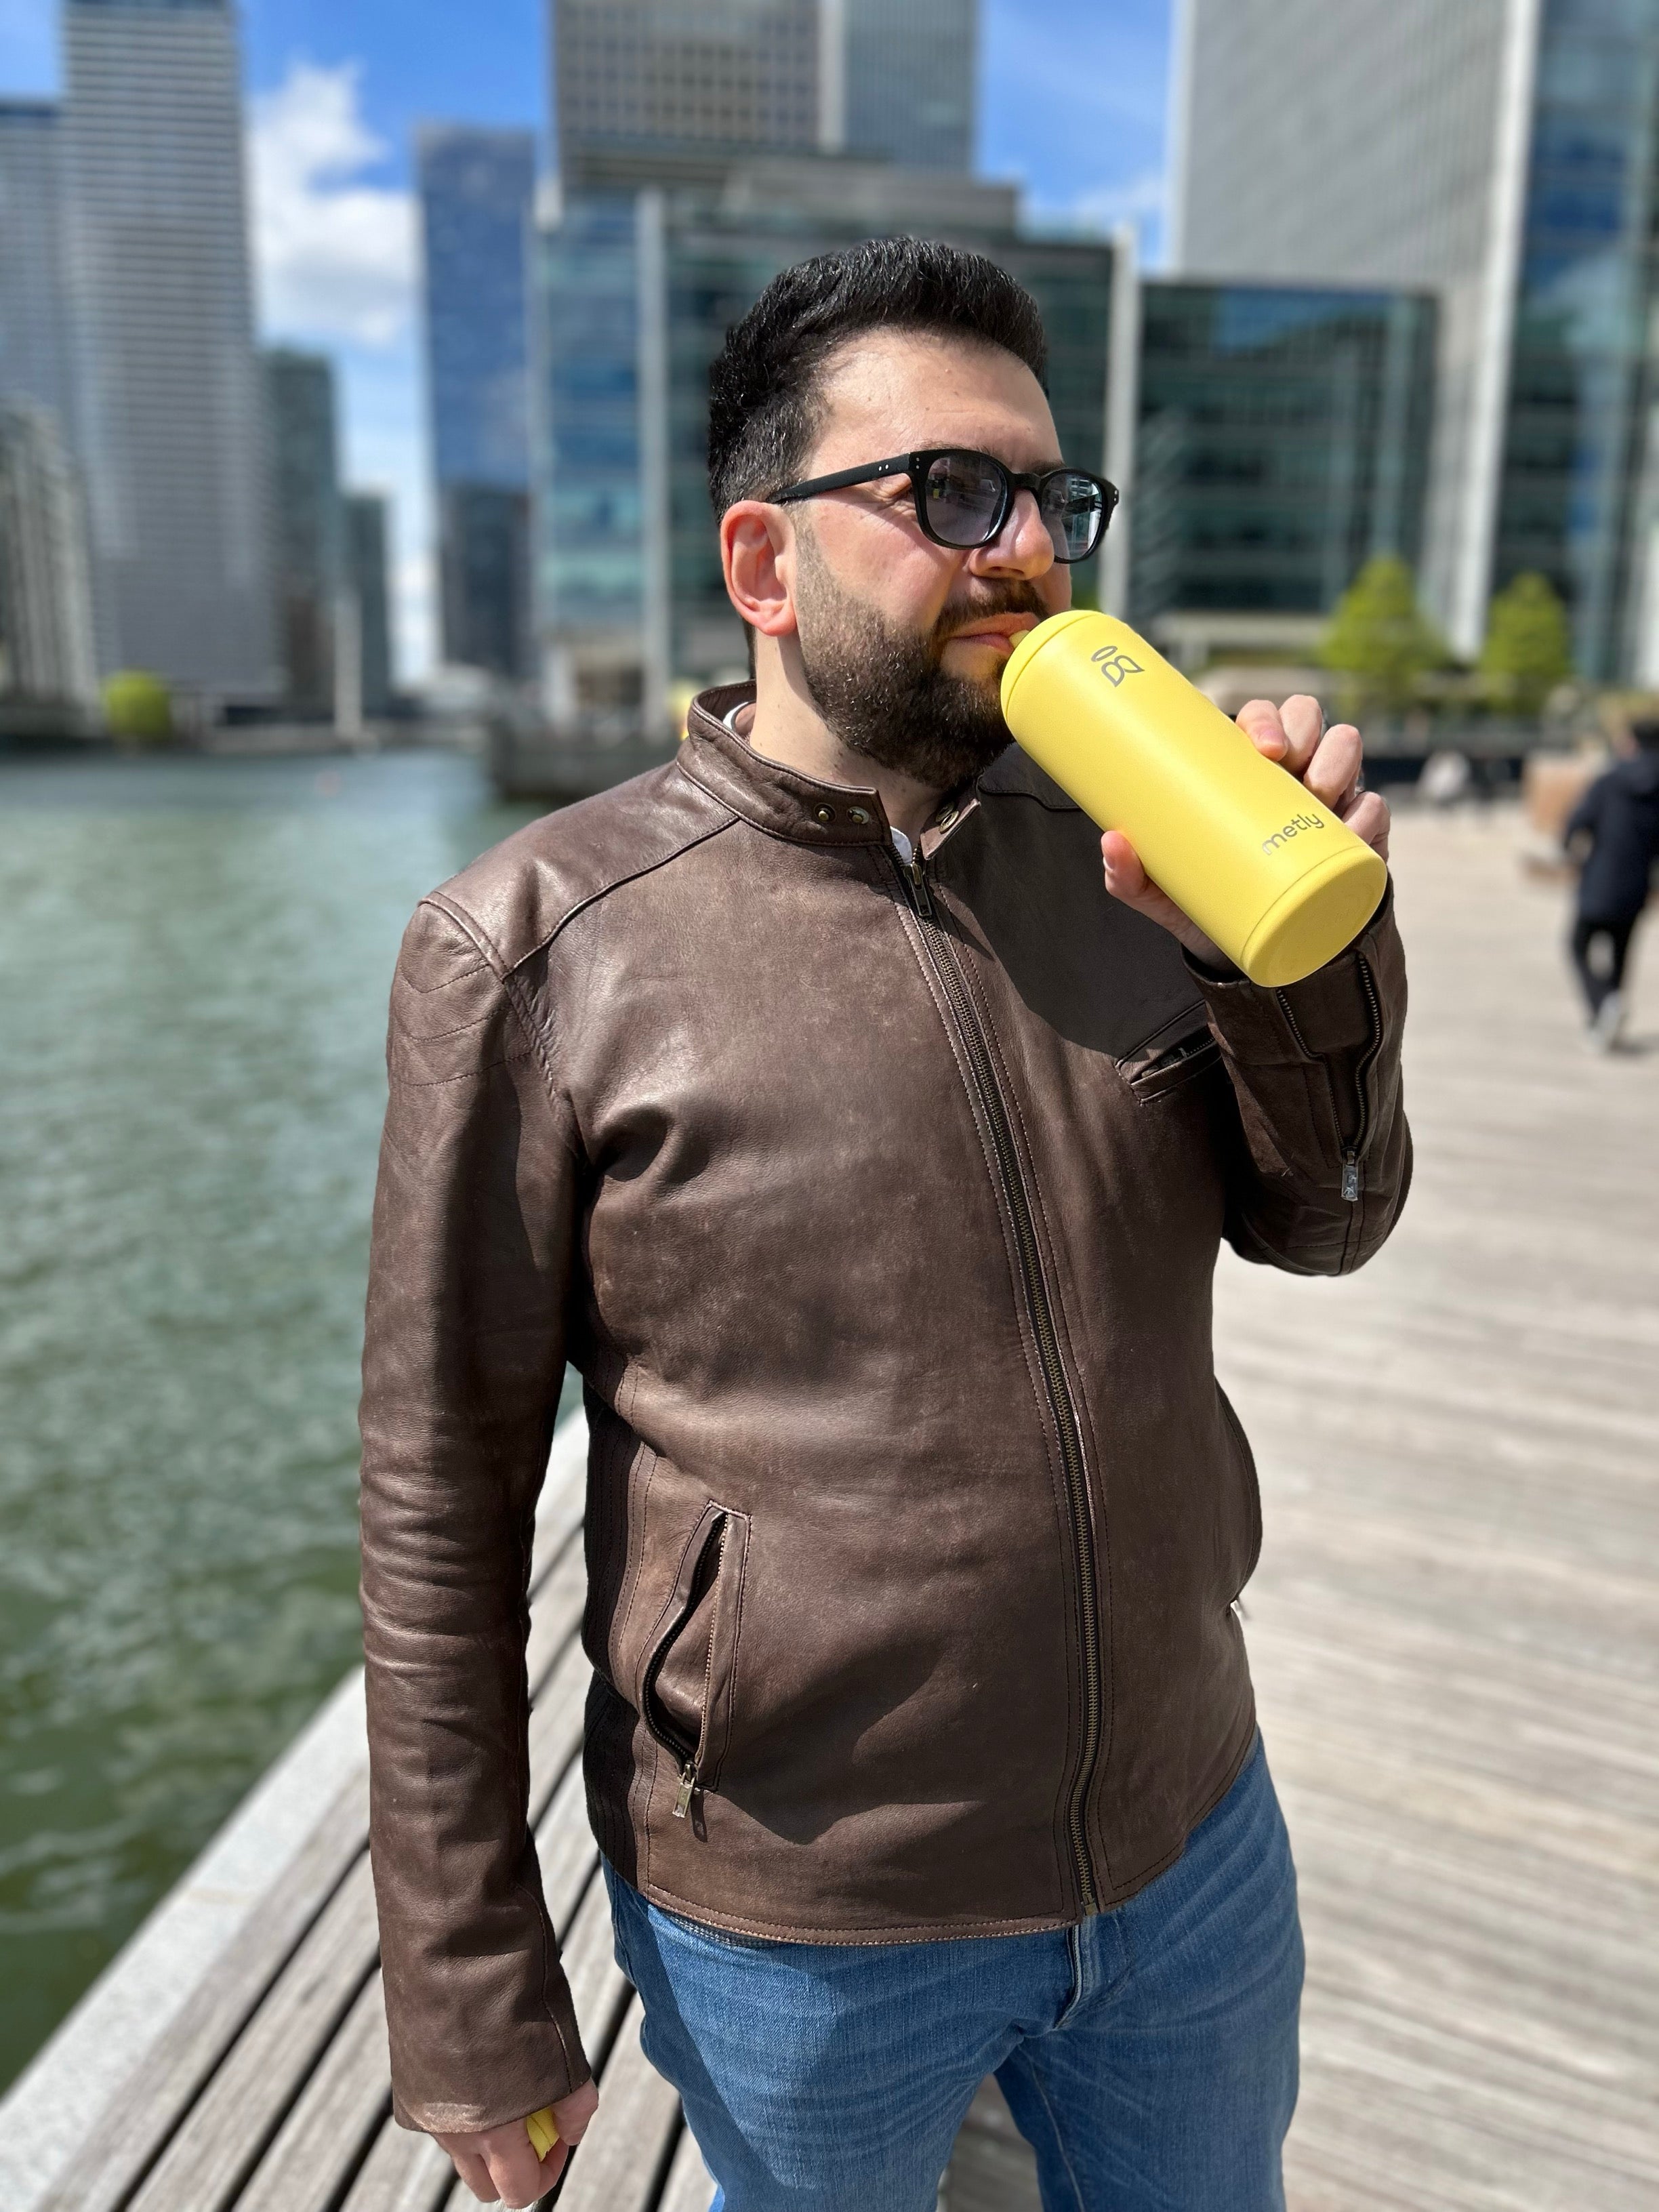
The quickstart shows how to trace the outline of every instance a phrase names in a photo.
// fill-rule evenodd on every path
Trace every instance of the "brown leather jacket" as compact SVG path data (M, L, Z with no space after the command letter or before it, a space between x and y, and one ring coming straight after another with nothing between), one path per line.
M365 1366L362 1534L376 1874L398 2117L431 2129L494 2125L568 2092L586 2075L527 1832L523 1643L531 1522L566 1358L585 1376L590 1424L587 1784L599 1841L617 1870L665 1908L763 1937L851 1942L1043 1929L1123 1900L1170 1864L1234 1778L1253 1739L1253 1699L1233 1601L1256 1560L1261 1511L1249 1446L1212 1369L1212 1277L1218 1245L1301 1273L1344 1273L1378 1249L1402 1205L1411 1158L1398 1076L1403 959L1389 912L1327 969L1282 992L1200 976L1169 937L1104 896L1097 830L1014 751L927 833L913 873L898 862L878 799L762 760L719 721L737 691L706 694L674 764L519 832L421 904L405 939L394 988Z

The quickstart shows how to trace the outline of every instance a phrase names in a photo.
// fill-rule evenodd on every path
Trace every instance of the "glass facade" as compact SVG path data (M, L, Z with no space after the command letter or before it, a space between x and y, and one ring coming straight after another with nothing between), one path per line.
M1616 677L1639 657L1633 601L1640 489L1656 368L1653 318L1659 305L1659 0L1546 0L1537 70L1531 161L1514 334L1493 588L1530 569L1547 575L1570 606L1579 672L1596 680Z
M338 474L336 399L332 365L326 357L287 349L271 349L264 356L266 408L271 455L272 518L277 633L290 705L305 713L324 713L333 704L333 643L336 601L343 580L343 526Z
M555 104L562 173L569 184L580 182L585 156L594 152L702 145L726 150L744 148L811 149L819 138L819 25L817 0L554 0Z
M850 153L882 156L908 166L965 173L972 167L979 0L842 0L845 24L845 146Z
M1316 615L1329 609L1367 557L1384 552L1419 563L1434 398L1435 305L1426 295L1166 281L1145 284L1130 545L1130 620L1143 624L1179 610Z
M629 194L570 201L558 226L545 234L541 247L543 380L537 550L538 605L542 627L562 634L638 631L644 586L638 350L638 276L635 203Z
M417 149L425 276L426 342L434 469L439 485L463 483L524 490L528 483L528 265L536 183L536 143L528 132L433 125L421 131Z
M421 132L417 149L424 253L428 380L439 516L443 650L447 659L517 681L532 671L529 524L530 443L529 319L537 165L534 138L527 132L439 125Z

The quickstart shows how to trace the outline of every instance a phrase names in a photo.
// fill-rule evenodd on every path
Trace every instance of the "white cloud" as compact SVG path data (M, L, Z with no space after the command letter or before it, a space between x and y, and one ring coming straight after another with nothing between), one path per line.
M255 255L265 325L274 330L316 341L343 341L372 347L394 345L410 327L416 286L416 228L413 195L362 179L388 150L361 116L358 92L361 65L352 62L329 68L296 60L280 87L253 100L250 139Z

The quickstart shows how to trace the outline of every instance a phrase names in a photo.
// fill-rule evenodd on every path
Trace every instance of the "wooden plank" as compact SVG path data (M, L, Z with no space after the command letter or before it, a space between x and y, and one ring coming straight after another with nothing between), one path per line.
M430 2136L398 2127L388 2115L342 2205L340 2212L436 2212L449 2193L454 2172L450 2160Z
M330 2064L313 2072L246 2186L235 2200L236 2212L332 2212L345 2183L357 2169L366 2148L382 2124L386 2103L386 2034L381 1980L378 1973L373 1976L330 2044ZM168 2212L218 2212L189 2193L171 2201Z
M276 2132L297 2092L357 1998L374 1958L374 1901L367 1857L361 1856L218 2069L172 2134L162 2154L131 2202L131 2212L220 2212L231 2204L264 2142Z
M574 2160L570 2177L560 2202L561 2212L650 2212L681 2120L678 2095L651 2065L640 2045L641 2008L631 2001L600 2079L600 2109Z
M175 2131L227 2048L238 2036L360 1854L367 1818L367 1773L350 1781L258 1913L209 1974L185 2015L163 2034L106 2112L98 2135L44 2202L42 2212L121 2212L136 2185Z
M689 2128L684 2128L655 2212L709 2212L715 2187Z

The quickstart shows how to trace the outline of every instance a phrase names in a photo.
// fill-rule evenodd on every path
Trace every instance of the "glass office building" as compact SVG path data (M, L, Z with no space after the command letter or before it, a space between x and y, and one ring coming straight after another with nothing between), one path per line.
M702 685L744 672L745 641L724 592L707 485L707 377L727 329L786 265L880 231L906 230L901 178L885 172L893 204L886 224L832 217L779 200L734 214L736 193L657 190L571 198L540 248L544 408L538 459L538 606L550 707L559 726L592 732L653 718L672 684ZM1050 395L1064 453L1086 467L1102 467L1112 252L1108 245L1049 242L962 229L958 241L992 253L1036 295L1051 337ZM1094 596L1093 562L1075 574L1079 598ZM1006 196L988 192L985 205L1004 210Z
M334 696L336 606L344 580L344 545L334 373L328 357L277 347L264 355L266 409L270 448L276 627L289 706L300 714L316 716L331 711Z
M63 11L65 92L60 130L70 301L74 436L88 495L101 664L142 667L210 696L264 695L278 686L268 544L264 393L256 345L244 181L243 82L236 12L228 0L70 0Z
M1547 574L1570 605L1579 672L1594 679L1659 681L1659 437L1651 428L1659 289L1659 0L1179 0L1171 242L1175 268L1195 278L1432 287L1440 306L1438 401L1424 562L1426 597L1461 653L1479 652L1492 593L1524 569ZM1273 110L1298 116L1297 129L1262 132L1257 118Z
M26 398L52 410L64 439L73 438L73 420L65 298L60 113L56 105L41 100L0 100L0 396Z
M1395 553L1415 568L1420 556L1434 387L1436 307L1428 295L1155 281L1143 285L1130 538L1129 619L1156 629L1159 617L1178 611L1317 615L1328 611L1369 556Z
M1493 573L1495 588L1527 569L1547 574L1572 611L1576 659L1583 673L1606 678L1632 670L1659 675L1641 629L1651 618L1643 588L1656 521L1650 430L1659 367L1659 0L1545 0L1536 76L1531 154L1517 288Z
M907 166L966 173L973 165L979 0L823 0L827 11L842 13L844 38L844 111L838 140L850 154L884 157Z
M529 673L529 271L536 185L536 147L531 133L445 125L424 128L416 142L425 273L425 329L432 449L439 517L443 650L446 659L515 679Z

